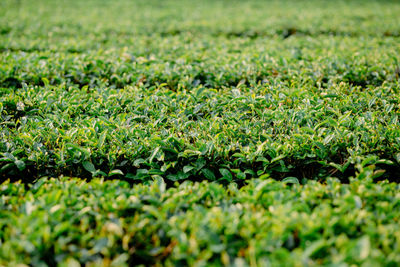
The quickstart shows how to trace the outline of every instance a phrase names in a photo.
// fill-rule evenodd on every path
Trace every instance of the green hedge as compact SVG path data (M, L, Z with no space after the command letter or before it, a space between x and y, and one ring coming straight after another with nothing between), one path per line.
M81 55L49 52L5 52L0 55L0 70L4 75L0 97L0 117L2 127L0 131L0 174L2 178L17 177L35 178L45 175L65 175L82 177L101 176L116 176L136 181L148 180L153 175L162 175L171 181L204 179L237 182L268 173L278 178L289 177L323 179L333 174L344 179L354 174L356 158L374 158L389 179L400 169L399 90L395 61L392 55L400 53L396 39L368 39L369 49L358 39L344 37L322 38L317 42L300 36L284 42L280 40L255 40L251 41L208 38L210 48L199 60L195 57L203 48L196 44L181 51L169 53L173 47L182 44L182 38L178 38L169 43L159 37L160 42L149 48L151 53L140 55L142 37L138 37L140 47L110 49L110 53L102 51L85 53ZM139 57L125 62L134 55ZM262 51L266 44L269 50ZM354 55L364 45L362 51Z
M89 266L119 266L137 264L160 264L172 266L236 265L247 266L315 266L332 264L336 266L358 265L369 266L397 266L400 262L400 185L386 182L373 183L371 179L372 168L367 168L348 184L342 184L336 179L328 179L324 184L314 181L301 185L271 180L251 180L240 189L234 183L227 187L209 182L196 183L185 182L168 189L161 178L145 185L139 184L132 187L126 182L95 179L89 182L73 178L42 179L27 188L21 183L4 182L0 187L0 264L10 265L22 263L40 266L60 264L60 266L75 266L79 263Z
M234 181L243 185L244 180L264 175L270 175L279 179L291 177L323 180L333 175L345 181L356 172L355 165L366 160L384 170L383 178L394 179L400 168L399 87L398 38L400 5L394 1L354 1L343 3L324 1L229 1L150 1L71 1L64 3L42 0L33 2L5 0L0 5L0 180L23 178L26 183L43 176L116 177L134 182L150 180L157 175L165 177L167 183L184 180L208 180L228 183Z
M3 0L0 6L0 266L131 266L136 264L162 266L321 266L400 266L400 185L386 181L397 181L400 171L399 20L400 6L397 1L222 1L138 0L97 1Z

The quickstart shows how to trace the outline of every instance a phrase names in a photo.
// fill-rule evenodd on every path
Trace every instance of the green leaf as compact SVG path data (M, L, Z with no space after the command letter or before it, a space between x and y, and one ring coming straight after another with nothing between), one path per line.
M149 170L148 173L150 175L162 175L165 173L161 170L156 168L153 168Z
M206 164L206 160L204 158L200 158L196 160L195 165L197 171L198 169L198 171L202 169Z
M172 181L177 181L185 179L189 177L189 174L186 174L182 172L178 172L177 174L173 174L167 175L167 178Z
M23 171L24 170L26 166L24 162L21 160L17 160L14 162L17 167L20 171Z
M287 177L282 180L283 183L292 184L300 184L299 180L297 179L299 178L293 177Z
M400 153L397 153L395 156L395 158L398 164L399 163L400 165Z
M202 169L201 171L205 177L206 179L211 180L215 180L216 178L213 172L210 170L206 168Z
M72 257L68 257L67 259L63 260L64 261L60 263L60 267L79 267L81 266L80 262L76 259Z
M183 168L183 172L186 173L190 172L192 170L196 168L194 166L190 166L188 165L189 166L184 166Z
M237 178L243 180L247 179L246 178L246 174L242 172L241 172L237 174Z
M125 176L125 178L136 180L140 178L136 175L132 173L127 173Z
M105 177L108 175L106 173L100 170L97 170L91 174L93 175L91 176L95 177L100 176Z
M336 168L338 170L342 173L344 173L349 166L351 162L349 161L348 161L342 165L334 163L335 162L331 162L327 165L329 165Z
M102 148L106 139L107 134L107 130L103 131L105 132L102 132L99 138L97 146L99 149Z
M95 166L90 162L88 161L84 161L82 164L85 170L86 170L91 173L94 173L96 170Z
M156 147L149 158L149 162L151 163L159 151L160 149L160 147L157 147L157 149Z
M142 164L146 162L144 159L140 158L138 159L136 159L133 164L135 167L139 168L140 166L140 164Z
M158 186L158 187L161 192L165 192L166 188L166 184L164 180L161 176L157 175L153 175L152 178L154 180L154 184Z
M202 154L201 151L197 151L188 149L183 152L183 157L198 156Z
M108 175L110 177L116 175L124 175L124 174L121 170L117 169L113 169L115 170L110 171Z
M0 172L0 173L4 173L9 170L14 168L15 166L15 164L13 163L9 163L1 167Z
M393 161L385 159L380 159L376 161L375 164L379 164L392 165L394 164Z
M225 179L229 181L232 181L232 176L231 172L227 169L223 168L220 168L219 171L223 177Z
M308 245L303 254L303 260L305 260L311 257L317 253L322 249L327 246L327 241L323 239L315 241L314 242L309 245Z
M280 155L276 157L271 160L271 163L273 163L282 159L285 158L285 155Z
M11 153L5 152L7 153L3 153L3 154L5 157L6 158L10 161L16 161L17 160Z
M362 260L366 259L369 255L371 251L371 244L370 239L368 235L366 235L362 237L357 241L357 245L355 249L357 250L358 257Z
M387 170L376 170L376 172L375 170L371 176L372 179L374 179L378 178L383 175L386 171Z
M45 87L48 87L50 83L48 79L44 77L42 77L42 81L43 81Z

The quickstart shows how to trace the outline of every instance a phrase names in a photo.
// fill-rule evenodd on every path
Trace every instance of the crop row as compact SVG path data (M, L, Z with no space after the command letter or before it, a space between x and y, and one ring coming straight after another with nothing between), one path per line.
M369 158L386 170L388 177L399 169L399 88L397 75L390 65L371 68L355 61L352 68L346 68L345 74L334 73L327 80L311 60L309 67L317 69L307 71L304 61L295 61L292 66L283 59L280 63L271 60L271 74L265 74L261 82L251 78L254 73L267 70L264 63L254 64L243 62L235 69L219 70L222 77L208 76L209 80L195 84L195 74L182 75L194 69L187 66L170 74L163 71L158 72L163 81L152 83L143 81L128 82L121 88L111 85L107 80L101 81L101 76L122 80L129 71L121 66L121 76L112 74L114 64L84 59L74 65L84 69L75 71L75 77L82 78L83 82L76 82L60 74L59 67L67 65L41 59L30 60L30 56L14 57L10 54L6 57L5 72L17 69L18 64L27 70L14 72L13 79L5 78L0 96L1 128L0 151L2 155L0 163L2 177L17 177L24 173L29 177L66 174L80 176L113 175L126 176L138 180L147 180L153 175L160 175L173 181L198 177L214 180L222 178L227 181L238 180L266 174L283 177L288 176L323 178L333 174L341 176L347 169L353 174L355 163ZM150 75L158 75L154 68L161 66L151 62L142 69ZM364 87L345 80L345 76L364 80ZM37 85L31 85L25 74L33 75L37 71ZM236 79L235 86L229 84L226 79ZM328 63L327 78L332 72L329 68L335 63ZM242 71L242 76L236 75L233 71ZM176 85L169 85L173 80L176 76ZM206 71L202 64L197 70ZM167 68L170 63L163 63L162 67ZM60 76L58 81L50 73ZM100 85L93 86L96 79ZM93 80L84 82L89 76ZM217 75L217 71L208 72Z
M105 50L90 49L84 54L69 53L64 51L33 52L7 51L0 55L3 90L0 94L1 130L0 150L2 154L0 170L2 177L39 177L44 175L101 176L116 176L141 181L158 174L170 180L199 179L238 181L266 174L281 177L293 176L323 179L331 175L345 178L354 173L355 163L366 160L379 164L389 179L399 168L399 153L400 133L398 129L399 103L399 72L395 54L399 52L394 40L370 39L367 45L355 38L329 37L318 41L297 37L283 42L277 39L259 40L212 38L197 42L184 42L185 36L153 40L145 50L146 37L134 39L140 44L136 47L109 47Z
M368 90L343 84L330 87L328 94L325 90L306 90L268 86L257 86L251 89L246 87L219 91L202 87L189 91L174 92L165 88L145 90L135 87L127 87L123 89L96 89L71 87L67 90L63 87L26 87L2 96L1 112L2 124L0 147L2 151L1 170L4 176L17 176L24 171L33 176L67 174L87 176L90 172L93 176L109 174L126 175L133 179L145 180L154 175L160 175L172 180L200 177L211 179L224 178L228 181L244 179L257 175L276 173L285 176L296 176L314 178L323 178L329 175L328 170L338 175L361 160L370 160L388 170L398 170L400 137L398 95L393 88L383 86Z
M127 85L138 85L149 87L165 83L173 90L184 88L190 89L202 85L209 88L234 87L239 84L252 85L271 81L282 82L282 86L324 86L341 81L364 87L381 85L385 81L392 82L398 80L399 74L398 60L396 55L400 53L396 38L384 40L369 38L367 43L356 38L340 37L327 37L313 40L303 37L298 37L285 41L274 39L249 40L245 38L239 38L235 41L225 38L209 38L180 36L171 38L153 37L138 37L123 41L119 44L100 45L92 40L75 43L71 40L63 42L59 40L51 41L40 39L36 42L29 42L25 39L3 43L4 50L0 57L0 71L1 75L0 86L21 88L23 84L44 86L43 78L47 79L51 85L106 86L121 88ZM82 53L67 52L71 50Z
M113 177L138 182L161 176L171 183L180 180L208 180L240 183L249 178L263 176L323 179L333 175L345 181L356 172L356 164L368 162L382 170L383 178L395 179L400 169L399 90L399 56L397 15L398 5L392 1L336 4L336 14L332 14L331 3L275 1L267 4L257 1L235 2L228 5L223 1L212 1L201 3L174 1L145 3L120 0L112 4L102 1L72 1L67 5L44 0L34 4L24 1L4 1L0 22L0 179L22 179L27 182L42 176ZM299 9L308 10L300 14Z
M399 207L400 203L399 184L373 183L371 179L373 168L365 168L348 184L342 184L336 179L328 179L326 185L310 180L303 186L278 182L270 179L249 181L249 184L240 189L234 184L224 187L215 183L198 183L186 182L168 189L161 178L146 185L141 184L130 187L126 182L95 179L89 182L69 178L51 179L42 179L28 189L22 184L5 182L0 185L0 264L29 263L33 265L44 265L75 266L79 263L88 265L119 266L138 264L189 265L193 266L238 264L242 266L278 265L293 266L314 266L324 264L367 264L377 266L395 266L400 263Z
M398 15L400 8L396 1L361 1L357 0L349 2L305 1L271 1L267 3L260 1L187 1L183 4L179 1L171 1L164 2L154 1L128 1L120 0L116 2L98 1L70 1L66 3L59 3L52 1L38 1L34 3L24 0L18 1L6 0L1 3L2 7L0 21L0 35L16 38L26 36L33 40L39 37L44 39L54 36L66 36L73 37L80 36L89 38L110 36L116 39L134 35L153 35L172 36L184 34L205 34L213 36L240 37L248 37L253 38L271 36L280 36L284 38L294 35L306 35L314 37L321 35L398 37L400 32Z

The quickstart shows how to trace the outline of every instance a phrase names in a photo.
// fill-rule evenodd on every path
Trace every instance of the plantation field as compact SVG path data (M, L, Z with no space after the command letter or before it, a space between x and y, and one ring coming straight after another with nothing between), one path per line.
M400 3L396 1L261 1L127 0L51 1L4 0L0 5L0 265L67 266L177 265L294 266L330 265L396 266L400 264L400 194L398 182L400 177Z

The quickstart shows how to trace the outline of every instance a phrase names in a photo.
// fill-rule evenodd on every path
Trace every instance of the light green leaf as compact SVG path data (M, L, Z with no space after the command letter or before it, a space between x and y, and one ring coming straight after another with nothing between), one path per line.
M24 162L21 160L17 160L14 162L17 167L20 171L24 170L26 166Z
M85 170L86 170L91 173L94 173L96 170L95 166L93 165L94 164L88 161L84 161L82 164Z
M287 177L282 180L283 183L292 184L300 184L299 180L297 179L299 178L293 177Z
M108 175L109 177L115 175L124 175L124 174L121 170L117 169L113 169L115 170L110 171Z
M184 166L183 168L183 172L186 173L190 172L192 170L196 168L194 166L190 166L188 165L189 166Z

